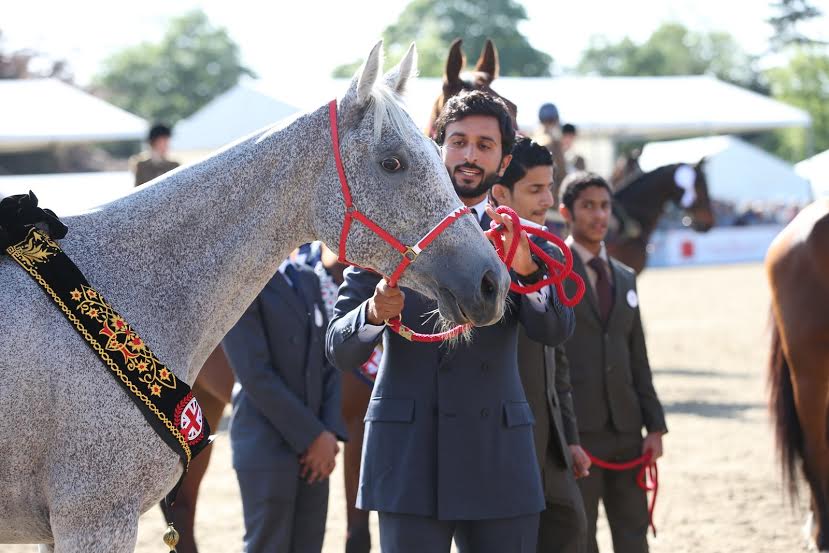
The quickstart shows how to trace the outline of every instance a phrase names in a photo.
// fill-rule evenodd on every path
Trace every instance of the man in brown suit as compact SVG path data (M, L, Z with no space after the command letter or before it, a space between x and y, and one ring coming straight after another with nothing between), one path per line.
M537 553L582 553L586 550L587 522L576 478L588 475L590 461L579 444L578 428L572 401L569 368L562 346L552 348L530 339L524 330L520 328L518 340L518 367L524 390L535 419L534 440L539 465L541 469L546 506L540 517ZM491 203L511 207L524 219L543 225L548 210L556 204L553 194L553 158L547 149L527 138L519 138L512 150L512 160L500 180L491 190Z
M585 298L574 308L577 322L574 334L564 346L570 363L576 416L578 420L581 442L586 451L598 458L612 462L630 461L649 451L654 461L662 455L662 435L667 432L663 409L653 386L640 315L634 271L607 255L604 243L611 211L611 191L605 180L592 173L574 173L564 180L560 194L560 212L570 225L571 233L567 241L574 255L574 269L587 284ZM603 501L612 535L615 553L644 553L648 551L647 532L649 519L646 493L636 483L636 470L614 471L600 469L594 465L589 476L579 481L588 520L588 552L598 553L595 535L599 499Z
M150 150L137 155L130 159L130 166L135 175L135 186L139 186L179 166L179 163L167 158L172 129L162 124L156 124L150 130L148 138Z

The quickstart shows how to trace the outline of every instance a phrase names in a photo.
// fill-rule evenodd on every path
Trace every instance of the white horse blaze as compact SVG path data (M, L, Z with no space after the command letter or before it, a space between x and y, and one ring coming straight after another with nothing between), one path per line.
M689 208L696 200L696 193L695 189L696 177L696 172L693 167L683 164L678 166L674 174L674 180L678 187L684 191L680 203L683 208Z

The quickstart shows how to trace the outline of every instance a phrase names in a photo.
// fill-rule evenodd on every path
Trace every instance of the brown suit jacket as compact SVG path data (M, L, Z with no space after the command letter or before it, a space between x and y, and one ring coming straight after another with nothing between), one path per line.
M527 399L535 418L534 440L539 466L541 470L545 498L548 502L568 498L567 486L564 480L572 467L572 458L568 445L579 444L578 428L572 400L568 363L562 345L552 348L531 340L521 327L518 339L518 368Z
M618 432L640 433L644 425L648 432L667 431L664 412L653 385L639 309L634 270L610 257L610 264L614 285L614 302L606 327L600 319L597 300L589 282L585 268L577 252L573 251L574 269L584 280L587 286L584 299L575 307L576 327L573 335L565 345L566 354L570 364L570 374L573 390L575 410L580 432L595 432L611 428ZM573 295L575 287L568 279L567 284L568 295Z
M150 158L149 154L144 153L133 157L130 161L130 165L132 170L135 175L135 186L139 186L154 179L179 166L178 162L170 160L164 160L156 161Z

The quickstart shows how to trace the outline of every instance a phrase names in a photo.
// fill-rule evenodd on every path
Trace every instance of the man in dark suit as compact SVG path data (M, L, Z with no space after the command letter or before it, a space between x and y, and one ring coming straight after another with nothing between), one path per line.
M520 327L518 346L518 367L524 389L535 418L534 441L543 480L546 508L540 515L538 553L583 553L586 547L587 523L582 500L575 478L587 476L590 460L579 444L578 428L572 401L569 367L561 345L553 348L530 339ZM490 193L493 204L511 207L524 219L543 227L547 212L556 203L553 194L553 159L549 150L528 138L519 138L512 150L512 159L503 176L492 188ZM556 250L556 257L561 260L561 253Z
M339 439L344 440L345 430L341 417L340 374L325 359L324 342L328 319L321 295L319 281L311 267L286 261L224 339L222 344L241 387L233 396L233 411L230 429L233 463L240 486L245 524L244 550L248 553L290 552L295 553L319 553L322 548L328 504L328 477L334 469Z
M414 343L384 329L383 322L398 315L417 332L434 332L424 315L436 308L436 303L409 289L390 288L379 276L364 271L348 269L327 335L328 356L339 369L348 370L366 361L378 340L383 339L384 353L367 412L358 508L379 511L381 549L385 553L449 553L453 537L461 553L536 553L538 513L544 509L542 486L533 444L533 416L518 377L516 343L519 324L536 340L554 346L566 339L572 330L572 313L547 291L521 296L511 293L504 318L498 324L473 330L470 340L451 344ZM477 90L450 98L436 124L437 140L441 145L445 164L461 201L472 209L484 228L489 226L489 217L500 218L490 207L485 215L487 192L507 166L514 137L513 123L502 101ZM531 256L524 235L513 266L514 277L527 285L543 277L543 271Z
M574 269L584 280L587 286L584 300L574 308L577 322L576 331L564 347L570 363L575 408L579 426L581 442L586 451L600 459L612 462L630 461L646 453L651 453L653 462L662 455L662 435L667 432L663 409L653 386L641 320L634 271L607 255L604 243L611 211L611 191L604 179L592 173L576 173L565 178L560 193L560 212L570 225L571 232L567 242L574 254ZM598 552L595 534L599 499L604 503L616 553L647 553L648 510L646 494L636 483L636 470L618 471L604 470L594 465L589 476L579 480L588 520L588 552Z

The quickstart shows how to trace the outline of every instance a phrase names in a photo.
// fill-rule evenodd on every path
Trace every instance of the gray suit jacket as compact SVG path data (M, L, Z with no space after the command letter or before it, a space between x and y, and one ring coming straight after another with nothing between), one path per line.
M590 285L585 268L578 254L574 251L574 270L584 279L587 286L585 297L574 309L576 317L576 330L564 347L570 364L575 408L580 433L605 430L609 427L619 432L640 433L643 426L649 431L667 431L663 409L654 389L641 320L634 271L611 257L610 264L614 286L613 305L606 328L599 317L598 302ZM568 294L574 293L574 285L568 285Z
M328 320L320 292L318 279L311 268L303 265L294 265L293 288L280 272L275 275L223 340L223 347L242 389L234 395L230 433L234 467L241 470L275 470L296 466L297 459L323 430L329 430L341 439L347 436L341 414L341 389L339 372L328 363L324 351L324 341Z
M541 311L534 308L527 297L511 294L506 314L497 325L475 329L471 343L445 344L412 343L386 329L382 334L384 353L367 412L358 505L362 509L433 517L444 520L469 520L513 517L540 512L545 506L532 432L533 416L525 397L517 369L517 331L520 323L532 339L555 347L573 332L572 313L551 298ZM348 269L327 334L327 352L333 364L347 371L367 360L376 343L362 341L357 334L364 324L366 305L380 277L366 271ZM434 322L426 322L425 314L436 308L436 303L407 288L403 321L418 332L434 332Z

